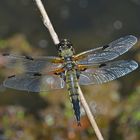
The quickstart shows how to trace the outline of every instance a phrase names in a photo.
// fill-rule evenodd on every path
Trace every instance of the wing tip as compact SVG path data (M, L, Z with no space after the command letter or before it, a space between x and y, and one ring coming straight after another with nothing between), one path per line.
M138 40L137 37L136 37L133 35L129 35L126 37L129 37L133 43L134 44L136 44Z
M132 66L133 66L133 70L137 69L139 66L137 62L133 60L131 60Z

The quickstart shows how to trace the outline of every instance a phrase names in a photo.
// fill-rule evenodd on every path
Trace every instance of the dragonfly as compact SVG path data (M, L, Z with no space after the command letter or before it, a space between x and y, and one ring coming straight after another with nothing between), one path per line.
M137 38L132 35L128 35L124 37L122 37L106 45L96 48L77 54L76 55L72 43L67 39L61 40L57 47L58 52L58 56L43 56L35 58L28 56L22 56L14 54L4 54L2 55L6 60L5 66L8 68L12 68L16 67L20 63L24 67L25 71L24 73L10 76L3 82L3 85L8 88L25 91L32 92L45 92L53 90L61 89L66 88L68 91L70 99L78 125L80 125L80 119L81 115L80 110L80 100L78 86L81 85L102 84L113 80L125 75L135 70L138 66L137 62L133 60L123 60L111 61L126 52L137 42Z

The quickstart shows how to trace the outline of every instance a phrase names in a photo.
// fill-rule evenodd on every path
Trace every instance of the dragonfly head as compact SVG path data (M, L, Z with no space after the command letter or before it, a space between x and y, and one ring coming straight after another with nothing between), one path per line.
M74 50L71 42L67 39L65 39L61 40L62 41L58 44L59 56L66 58L64 57L72 57L74 53Z

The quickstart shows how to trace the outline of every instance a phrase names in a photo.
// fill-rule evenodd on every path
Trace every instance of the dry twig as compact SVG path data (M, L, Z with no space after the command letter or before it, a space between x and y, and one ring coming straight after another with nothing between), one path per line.
M102 135L99 129L94 117L93 114L92 114L90 109L86 101L81 89L80 86L78 87L79 91L80 100L88 117L92 126L93 127L96 134L99 140L104 140Z
M55 44L55 45L59 44L59 41L58 36L55 31L49 18L46 11L45 10L45 9L41 1L42 0L35 0L36 3L40 11L43 18L43 22L46 27L47 27L52 38Z
M59 43L59 39L54 29L48 16L46 11L45 10L45 9L41 1L42 0L35 0L36 3L40 11L43 18L44 25L48 28L48 29L55 44L58 44ZM79 91L80 100L82 104L89 119L93 128L94 128L96 134L99 140L104 140L102 135L97 125L93 115L92 114L90 109L85 99L81 90L80 86L78 87Z

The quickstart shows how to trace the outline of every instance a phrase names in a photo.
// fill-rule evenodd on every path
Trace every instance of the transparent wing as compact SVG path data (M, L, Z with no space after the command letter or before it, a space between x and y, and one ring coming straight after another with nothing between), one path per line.
M81 73L79 79L79 84L83 85L94 84L101 84L115 79L125 75L131 72L137 68L138 66L138 65L135 61L131 60L130 61L126 60L119 60L121 61L112 62L105 64L101 64L97 67L99 68L90 68L82 72Z
M54 75L47 75L41 76L41 75L36 76L35 74L31 73L30 74L26 74L17 76L12 76L6 79L3 83L4 86L10 88L20 90L31 92L39 92L48 91L56 89L60 89L64 88L65 84L65 83L62 78L59 77Z
M4 65L8 68L12 68L21 66L26 72L42 72L46 73L62 67L62 64L57 62L59 62L62 60L58 57L41 57L35 58L35 59L28 56L23 56L11 54L3 54L2 57L4 57L5 61L5 64Z
M90 64L94 64L106 62L110 60L112 60L116 58L120 55L121 55L127 51L137 42L137 38L135 36L129 35L124 37L123 37L115 41L114 41L107 45L94 49L81 53L75 56L75 59L80 61L77 61L78 64L83 64L87 65Z

